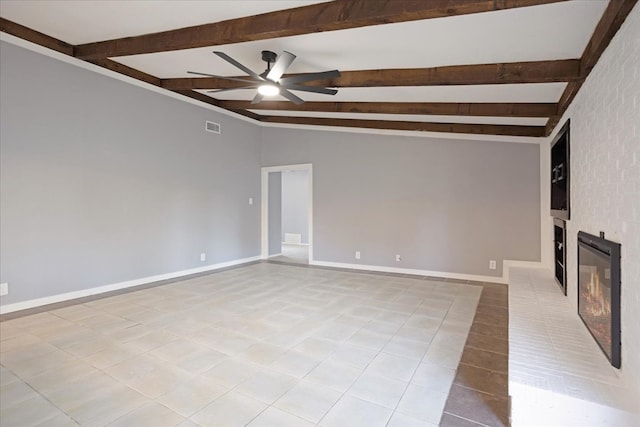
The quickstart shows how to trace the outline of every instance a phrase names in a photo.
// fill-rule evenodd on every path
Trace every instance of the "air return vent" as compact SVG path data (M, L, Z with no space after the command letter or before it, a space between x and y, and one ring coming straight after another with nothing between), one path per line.
M205 127L206 131L215 133L220 134L221 132L221 125L218 123L213 122L209 121L206 121L206 125Z

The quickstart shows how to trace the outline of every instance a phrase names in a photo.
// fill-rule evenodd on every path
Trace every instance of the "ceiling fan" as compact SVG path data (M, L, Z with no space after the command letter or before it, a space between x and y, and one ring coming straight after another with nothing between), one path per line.
M197 75L244 82L248 85L234 88L212 90L207 92L218 92L238 89L257 88L257 93L251 103L255 104L261 102L265 96L274 96L278 94L299 105L305 101L290 91L297 91L317 93L331 95L335 95L338 90L329 88L303 85L301 83L317 80L331 79L340 76L340 72L335 70L313 73L308 73L287 77L281 77L297 56L284 50L280 55L265 49L262 53L262 60L267 63L267 69L259 75L223 52L215 51L213 53L249 75L252 79L222 76L192 71L186 72Z

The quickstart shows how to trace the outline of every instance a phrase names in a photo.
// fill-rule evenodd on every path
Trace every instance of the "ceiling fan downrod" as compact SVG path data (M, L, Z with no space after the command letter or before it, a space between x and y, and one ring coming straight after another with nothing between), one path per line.
M265 77L271 69L271 64L275 62L277 58L277 54L274 52L267 50L263 50L261 53L262 57L262 60L266 62L267 64L267 68L261 77Z

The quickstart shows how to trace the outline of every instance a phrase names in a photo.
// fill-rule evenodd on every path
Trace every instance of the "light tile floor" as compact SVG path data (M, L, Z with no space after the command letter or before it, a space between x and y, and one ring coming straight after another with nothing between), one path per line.
M460 356L482 291L481 287L442 281L260 263L0 322L0 426L147 426L367 426L438 426Z
M281 243L281 254L270 259L270 260L290 263L301 264L309 264L309 246L307 245L291 244Z

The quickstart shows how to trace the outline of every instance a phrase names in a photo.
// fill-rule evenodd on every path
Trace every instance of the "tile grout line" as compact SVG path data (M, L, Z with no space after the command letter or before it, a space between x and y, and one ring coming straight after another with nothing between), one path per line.
M408 388L411 383L411 379L415 376L416 371L420 365L424 360L428 351L429 347L425 351L425 352L419 360L417 365L414 369L400 398L391 412L389 420L387 420L387 425L388 424L396 411L399 404L406 392ZM416 307L402 324L390 338L386 340L385 344L381 348L367 365L367 368L377 356L384 353L383 349L394 337L398 337L398 331L409 321L410 317L416 313L424 303L421 303ZM355 380L351 384L346 390L346 391L342 393L340 397L327 411L320 420L322 420L335 404L344 396L345 396L355 383L363 374L366 369L366 366ZM95 310L101 313L109 315L116 315L109 311L105 311L102 307L96 306L89 306L90 310ZM104 373L110 377L115 379L121 384L135 391L137 390L130 387L130 386L122 382L107 372L102 368L95 368ZM434 334L434 336L441 330L444 320L452 307L450 305L446 313L442 318L439 323L438 328ZM78 360L83 360L83 358L76 356L72 353L68 353L64 348L60 348L60 350L72 356ZM137 323L138 326L143 324L138 322L132 319L128 319L125 315L117 315L117 316ZM231 391L236 389L241 383L239 383L227 391L222 395L220 397L227 394ZM358 331L362 330L367 325L374 321L376 319L369 319L366 324L361 327ZM156 399L147 396L142 393L140 393L152 401L164 406L164 405L156 401ZM476 300L476 311L480 301L484 288L482 293ZM92 302L97 300L109 298L111 295L105 295L98 299L89 301ZM61 317L56 313L50 313L54 316L64 320L68 320L67 318ZM472 321L470 326L466 333L468 338L471 328L474 322ZM402 275L398 276L386 274L381 276L387 276L404 278ZM81 323L77 323L80 321L73 321L73 323L81 326L85 326ZM120 417L120 418L136 410L137 409L133 409ZM148 354L154 350L148 350L140 354ZM360 271L356 271L352 272L350 271L346 273L363 273ZM471 284L465 283L453 282L457 284L469 285ZM204 275L206 276L217 273L219 272L215 272ZM158 286L166 285L170 283L165 283L157 285ZM131 292L136 292L141 289L137 289L135 290L131 290ZM242 265L234 268L241 268L246 266ZM274 404L269 404L265 410L273 405ZM409 279L417 279L414 277L409 277ZM46 310L42 312L53 311L51 310ZM67 306L76 305L72 303ZM85 305L85 303L80 303L80 305ZM374 271L372 274L377 275ZM191 418L189 417L185 417L186 419ZM260 415L263 411L255 417ZM149 308L144 306L140 307ZM431 345L432 341L428 344ZM396 356L399 357L405 357L403 356ZM189 278L184 280L190 280ZM55 309L54 310L59 309L59 307ZM133 325L129 327L137 326ZM461 364L458 362L458 366ZM263 368L266 368L266 364ZM452 383L455 381L455 377ZM110 422L116 422L114 420ZM318 365L321 363L323 362L319 362ZM152 288L149 287L145 289ZM358 332L356 331L354 334ZM353 344L357 346L357 344ZM63 411L65 414L67 413ZM292 414L296 416L298 415Z

